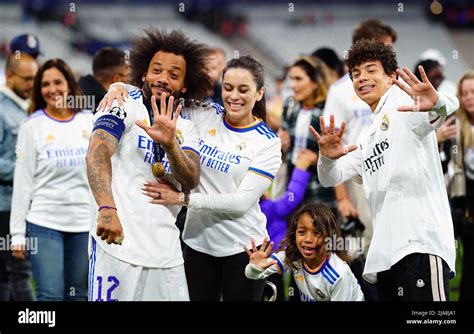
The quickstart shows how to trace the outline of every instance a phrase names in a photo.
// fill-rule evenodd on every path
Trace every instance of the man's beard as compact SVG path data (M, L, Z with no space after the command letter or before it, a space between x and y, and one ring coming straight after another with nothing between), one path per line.
M174 92L167 87L167 86L156 84L151 84L151 85L146 82L143 85L142 90L145 98L150 105L151 103L152 92L151 89L154 88L158 88L163 90L171 94L166 96L166 103L168 104L169 97L172 96L174 97L174 102L175 106L179 101L180 96L181 98L181 94L178 92ZM161 102L161 96L154 96L156 97L156 101L158 108L160 108Z
M23 99L26 100L31 96L31 92L32 90L29 91L29 93L27 93L24 91L20 90L16 87L12 87L12 91L18 96Z

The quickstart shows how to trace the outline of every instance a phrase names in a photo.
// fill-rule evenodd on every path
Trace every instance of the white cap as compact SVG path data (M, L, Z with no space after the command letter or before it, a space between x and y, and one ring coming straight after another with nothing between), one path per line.
M439 62L442 66L445 66L446 64L446 59L440 51L436 49L426 49L420 56L420 61L431 59L429 60L435 60Z

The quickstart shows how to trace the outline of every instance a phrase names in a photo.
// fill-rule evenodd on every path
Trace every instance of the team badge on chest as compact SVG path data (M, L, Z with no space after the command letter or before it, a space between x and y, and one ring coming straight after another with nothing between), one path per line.
M318 301L322 301L323 300L327 297L326 296L321 290L316 288L315 291L315 296Z
M387 115L385 114L383 117L382 122L380 128L383 132L384 131L388 130L389 126L389 120Z

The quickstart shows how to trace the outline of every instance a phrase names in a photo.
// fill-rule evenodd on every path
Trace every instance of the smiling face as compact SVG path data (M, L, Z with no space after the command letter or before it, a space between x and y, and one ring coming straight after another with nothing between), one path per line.
M326 256L326 251L324 247L324 237L321 233L317 231L313 223L313 220L308 213L304 213L299 217L296 229L296 244L300 253L310 268L313 269L319 266Z
M249 70L241 68L230 68L225 73L223 80L222 99L227 112L226 117L230 124L236 126L243 126L251 124L253 121L252 111L256 102L262 100L265 88L257 89L255 80L252 74Z
M44 71L41 80L41 94L46 103L46 107L50 110L54 110L60 108L58 107L66 105L64 99L69 93L69 87L66 79L62 72L56 68L52 67Z
M376 61L370 61L364 62L359 65L354 67L352 71L353 86L358 96L371 107L373 113L379 101L385 92L392 86L394 78L397 78L395 73L388 75L386 74L380 61Z
M159 101L162 93L166 93L167 98L171 95L177 96L181 93L186 93L186 88L184 83L186 72L186 62L183 56L160 51L155 54L150 63L146 74L143 76L145 97L146 96L149 100L153 94Z
M466 79L462 81L461 88L460 101L462 106L465 108L471 120L474 120L474 78L470 78L472 79Z
M314 98L314 93L317 87L317 83L313 82L308 75L304 69L298 66L295 66L290 69L289 74L291 83L291 87L293 91L293 96L295 100L305 105L311 106L312 102Z

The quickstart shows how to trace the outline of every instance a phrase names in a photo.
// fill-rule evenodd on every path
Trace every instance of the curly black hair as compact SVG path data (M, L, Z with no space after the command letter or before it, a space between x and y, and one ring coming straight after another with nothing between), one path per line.
M349 74L352 80L352 72L356 66L358 66L365 62L372 61L380 61L385 73L389 75L395 72L398 67L396 54L391 46L386 45L379 41L375 40L362 39L354 44L349 51L347 64L349 69Z
M186 99L204 99L212 86L210 77L208 76L205 64L207 47L203 44L192 41L180 31L174 31L168 32L155 29L144 30L144 36L138 37L134 40L132 49L130 55L131 77L131 84L141 88L143 84L142 77L147 71L150 63L154 55L159 51L171 53L183 56L186 63L186 72L184 82L187 89L186 93L180 95Z

